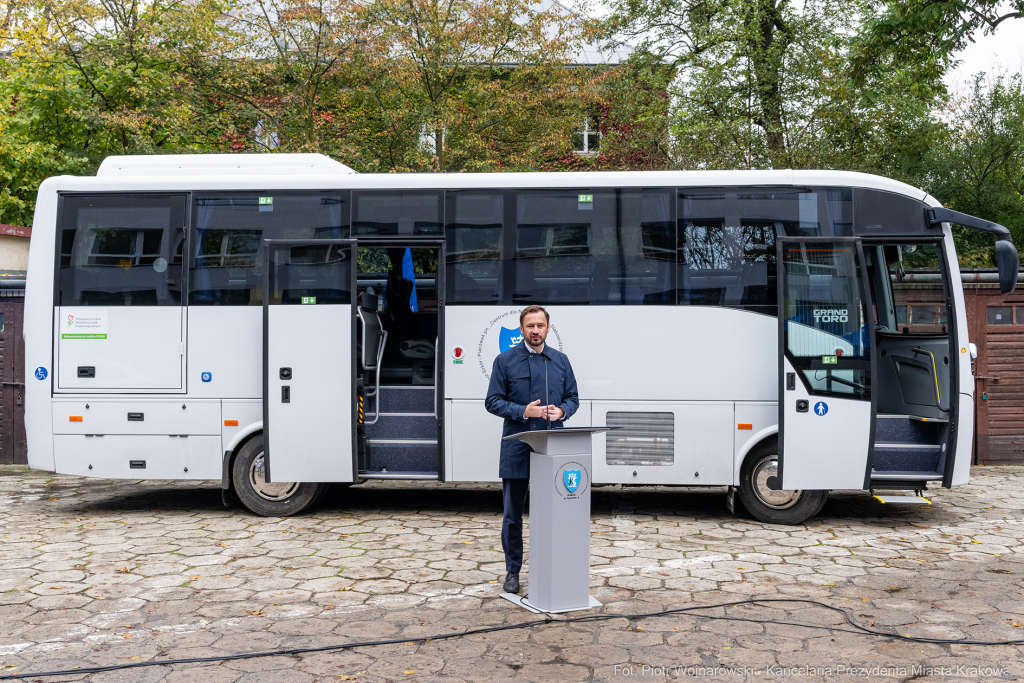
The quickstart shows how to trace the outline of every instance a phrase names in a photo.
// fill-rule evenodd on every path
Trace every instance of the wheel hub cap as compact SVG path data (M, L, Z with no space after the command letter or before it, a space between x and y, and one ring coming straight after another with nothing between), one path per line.
M802 490L774 490L769 487L769 480L778 477L778 455L771 455L763 458L756 464L753 473L754 491L758 499L766 506L773 509L786 509L796 504L802 495Z
M269 501L282 501L292 496L299 487L299 483L291 482L281 482L267 483L266 478L265 457L264 453L260 453L253 461L249 471L249 480L253 490L262 498Z

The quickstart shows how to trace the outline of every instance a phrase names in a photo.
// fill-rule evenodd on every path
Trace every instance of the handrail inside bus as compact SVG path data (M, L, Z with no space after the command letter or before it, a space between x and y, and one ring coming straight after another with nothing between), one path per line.
M369 395L374 398L374 417L372 421L364 421L363 425L373 425L378 421L380 412L380 384L381 364L388 333L386 330L382 332L382 337L378 348L377 357L375 368L375 385L373 394Z

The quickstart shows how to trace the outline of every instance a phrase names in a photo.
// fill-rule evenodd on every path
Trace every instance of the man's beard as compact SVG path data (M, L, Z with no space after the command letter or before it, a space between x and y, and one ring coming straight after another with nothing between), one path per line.
M527 338L528 342L531 346L535 347L543 345L546 339L546 335L529 335Z

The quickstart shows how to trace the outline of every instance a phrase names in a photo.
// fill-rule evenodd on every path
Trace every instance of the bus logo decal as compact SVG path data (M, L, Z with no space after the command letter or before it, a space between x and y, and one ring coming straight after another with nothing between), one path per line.
M35 371L34 376L39 380L45 380L48 374L45 367L38 367Z
M844 323L848 322L849 318L848 309L813 309L813 315L816 323L829 323L831 322Z
M465 352L462 346L455 346L452 351L453 364L463 364L464 360Z
M814 409L815 414L819 416L823 416L827 414L828 410L828 407L826 403L822 401L820 401L815 404Z
M499 334L499 342L500 352L504 352L513 348L523 341L524 336L519 328L511 329L502 327Z
M508 309L489 320L476 341L476 364L485 380L490 380L490 371L494 357L515 347L523 341L523 335L518 326L511 328L503 327L504 323L516 325L521 309ZM551 325L547 343L554 348L564 352L564 345L557 325Z

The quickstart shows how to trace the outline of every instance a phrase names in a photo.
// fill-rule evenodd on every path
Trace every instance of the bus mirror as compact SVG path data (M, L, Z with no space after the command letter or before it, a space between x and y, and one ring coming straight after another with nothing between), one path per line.
M1002 294L1010 294L1015 290L1019 268L1019 257L1016 249L1012 242L1000 239L995 242L996 260L1000 290Z

